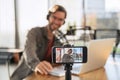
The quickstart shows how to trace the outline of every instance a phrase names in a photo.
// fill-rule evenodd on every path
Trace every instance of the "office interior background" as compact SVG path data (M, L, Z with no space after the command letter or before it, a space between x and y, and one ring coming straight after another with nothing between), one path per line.
M120 27L120 4L119 6L120 1L118 0L93 0L95 1L87 0L0 0L0 47L3 48L13 48L24 49L24 48L26 37L27 32L32 28L38 26L43 26L47 24L47 21L46 16L50 7L55 4L59 4L64 6L66 8L68 16L67 15L66 22L60 29L66 36L69 41L73 41L71 40L71 36L73 40L74 41L80 40L87 41L89 40L81 39L81 35L85 32L81 30L87 26L90 26L92 30L97 30L102 29L102 31L100 31L96 32L96 38L106 38L106 36L109 37L116 37L117 33L117 29L118 31ZM73 34L69 34L69 30L71 29L75 29L74 33ZM84 43L80 43L79 45L84 45ZM91 31L87 32L85 33L91 33L89 32ZM94 34L94 31L91 32ZM119 48L118 51L119 53Z

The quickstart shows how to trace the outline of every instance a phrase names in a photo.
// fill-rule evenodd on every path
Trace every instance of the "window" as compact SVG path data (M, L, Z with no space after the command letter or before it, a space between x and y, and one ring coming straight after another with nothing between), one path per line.
M31 29L33 27L46 25L47 23L46 16L48 12L48 0L0 0L0 47L11 48L16 48L15 43L16 42L15 39L15 26L16 28L15 24L17 24L18 30L18 37L20 42L19 44L21 45L16 45L20 47L18 48L24 48L25 41L26 35L29 29ZM16 12L16 17L15 14L15 10ZM15 22L15 18L17 19ZM14 5L15 3L16 5L16 6ZM16 11L15 9L16 7ZM14 2L15 1L17 2Z
M18 15L17 13L18 20L17 24L19 28L20 42L20 48L24 48L26 36L28 31L32 28L38 26L48 25L47 24L46 16L48 12L48 0L16 0L19 2L17 2L18 4L17 9L18 13L17 11Z
M15 39L14 41L15 37L15 21L14 17L15 19L14 14L14 0L0 0L0 47L6 48L10 47L8 48L14 48L15 46Z

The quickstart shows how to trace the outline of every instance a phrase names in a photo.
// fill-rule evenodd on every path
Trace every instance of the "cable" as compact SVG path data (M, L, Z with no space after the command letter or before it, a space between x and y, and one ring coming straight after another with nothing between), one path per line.
M12 57L12 54L9 54L7 60L6 65L7 63L8 74L9 80L10 80L10 70L9 63Z

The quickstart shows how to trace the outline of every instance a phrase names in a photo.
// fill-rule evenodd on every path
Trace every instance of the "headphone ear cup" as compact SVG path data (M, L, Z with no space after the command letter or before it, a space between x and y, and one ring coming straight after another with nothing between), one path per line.
M65 24L65 20L64 23L62 24Z
M50 17L49 13L47 16L47 20L49 20L49 15Z

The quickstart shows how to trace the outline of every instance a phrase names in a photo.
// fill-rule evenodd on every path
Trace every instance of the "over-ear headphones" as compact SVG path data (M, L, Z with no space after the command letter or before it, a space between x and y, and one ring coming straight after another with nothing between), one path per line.
M49 20L49 15L50 17L49 13L47 16L47 20Z
M67 13L64 7L60 5L54 5L51 9L50 7L48 14L46 18L47 18L48 21L50 19L48 18L52 15L50 14L57 12L55 11L60 11L65 13L65 19L67 15ZM64 20L64 22L63 25L65 22Z
M47 15L47 20L49 20L49 18L51 14L51 13L50 11Z

